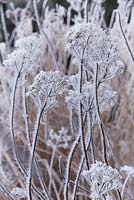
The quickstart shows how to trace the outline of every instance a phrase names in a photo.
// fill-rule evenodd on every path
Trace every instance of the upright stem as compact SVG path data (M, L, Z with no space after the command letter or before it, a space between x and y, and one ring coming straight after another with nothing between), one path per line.
M94 83L94 100L96 113L99 126L101 135L102 149L103 156L103 160L108 166L107 153L106 147L105 132L103 123L101 119L99 106L98 99L97 84L98 86L98 63L95 68Z
M4 186L0 184L0 187L3 192L10 200L14 200L14 199L11 195L9 191L8 192L6 188L4 188Z
M59 140L58 140L55 145L54 145L52 154L50 164L50 168L49 181L49 193L51 197L51 191L52 177L52 172L54 160L56 152L59 142Z
M31 144L30 133L29 122L28 118L29 119L27 106L26 95L26 88L24 84L23 89L23 95L22 93L23 99L23 106L24 118L26 130L26 136L28 144L29 150L30 152L31 148ZM40 183L42 187L44 194L45 192L45 197L46 199L50 199L49 195L48 194L47 189L41 174L38 162L35 156L35 162L38 176L39 176ZM24 74L23 79L23 81L26 81L26 78Z
M121 194L121 199L123 200L124 198L124 194L125 188L130 177L134 172L133 170L130 174L128 174L127 178L126 178L124 183L123 186Z
M41 173L40 167L37 161L36 157L35 156L35 161L38 177L39 175L39 180L44 193L45 200L50 200L51 199L49 194L45 183Z
M40 126L41 118L47 103L47 101L45 101L43 106L42 108L37 115L37 119L35 127L35 131L33 136L33 140L31 149L31 153L29 165L29 169L27 181L28 181L28 192L29 196L28 199L31 200L32 200L32 194L31 190L32 182L32 173L33 167L32 169L33 165L34 157L36 148L37 140L38 135Z
M93 135L91 133L91 139L90 146L92 158L92 161L94 164L96 159L95 156L94 143L93 139Z
M10 121L11 120L10 122L11 132L13 147L14 155L18 165L20 169L24 176L26 175L25 173L25 169L20 160L20 157L18 156L18 152L17 150L15 137L14 128L14 118L15 106L16 94L18 81L20 77L21 70L20 70L17 75L15 79L13 91L12 97L11 112L11 117Z
M4 12L2 4L0 4L0 13L2 26L5 40L7 49L9 52L9 45L8 34L6 24Z
M89 165L88 158L86 150L85 140L84 131L83 120L83 116L82 105L81 100L79 100L79 104L78 106L79 108L78 113L79 111L78 116L79 114L78 118L79 117L78 121L79 119L79 132L81 136L81 140L82 150L84 152L86 161L87 168L89 169ZM81 64L79 71L79 94L81 97L82 92L83 76L83 59L82 57ZM83 53L84 55L84 50Z
M73 192L71 200L75 200L76 193L77 189L80 176L80 174L82 170L83 165L85 160L85 156L84 153L83 153L80 163L77 174L75 181L74 188L73 187ZM86 152L88 149L91 141L92 123L91 117L88 112L88 125L89 129L88 127L87 137Z
M17 75L15 79L13 91L12 97L11 112L11 122L10 120L11 133L13 145L13 149L15 158L20 169L24 176L25 177L29 176L28 175L25 168L24 167L18 155L18 151L17 150L15 138L14 127L14 120L15 104L16 94L18 81L20 77L20 75L22 68L21 68ZM42 200L46 200L44 198L38 189L33 185L32 186L33 189ZM23 65L22 66L23 68Z
M60 69L59 68L55 54L53 47L50 40L49 39L46 33L43 29L41 24L39 15L37 7L37 0L33 0L33 5L36 19L39 30L39 32L40 32L47 42L49 49L50 47L50 52L51 52L54 63L56 69Z
M26 94L26 88L25 84L26 80L26 75L24 75L23 78L24 84L23 88L23 92L22 96L23 100L22 99L23 103L22 101L23 105L24 119L25 123L26 133L26 137L28 144L28 145L30 151L31 144L30 135L30 131L28 119L29 119L28 112L27 107L28 109L27 105Z
M74 129L73 116L73 111L70 107L69 112L69 118L70 128L72 136L74 136Z
M89 8L89 0L86 0L85 5L85 20L87 24L89 20L88 14Z
M124 32L123 29L121 21L120 13L118 12L117 11L119 18L119 23L120 29L124 39L129 52L134 63L134 56L132 52L126 37Z
M68 188L70 176L71 170L71 165L73 158L75 152L77 148L80 141L80 134L78 134L76 139L73 144L67 160L66 171L65 178L64 193L64 200L68 200Z

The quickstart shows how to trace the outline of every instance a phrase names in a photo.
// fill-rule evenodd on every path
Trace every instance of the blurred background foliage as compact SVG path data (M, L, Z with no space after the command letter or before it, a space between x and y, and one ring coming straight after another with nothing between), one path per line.
M117 0L105 0L103 4L103 5L105 8L105 18L107 25L109 25L110 19L113 9L116 9L118 4L117 5ZM21 8L25 7L27 0L0 0L0 6L3 6L4 11L8 8L9 4L9 3L13 2L15 6L15 7L19 7ZM55 4L59 4L65 7L66 8L68 8L69 4L66 0L48 0L48 4L50 8L53 8L57 5ZM6 19L7 29L10 35L11 30L12 32L13 25L10 20L11 19ZM2 42L3 41L1 25L0 27L0 42ZM39 5L39 9L41 12L41 8L43 0L40 0L38 4ZM7 2L7 4L1 4L1 2ZM0 17L0 24L1 22L1 15ZM90 1L92 0L88 0Z

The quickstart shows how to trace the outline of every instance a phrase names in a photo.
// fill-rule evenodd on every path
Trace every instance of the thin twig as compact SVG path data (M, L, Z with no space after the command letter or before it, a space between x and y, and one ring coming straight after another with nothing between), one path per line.
M77 137L74 142L72 146L67 160L66 169L65 179L64 192L64 200L68 200L68 188L70 176L71 170L71 165L73 158L75 152L77 148L80 141L80 134L78 134Z
M125 188L130 177L134 172L133 170L130 174L128 174L127 178L125 180L122 188L121 197L122 200L124 199L124 194Z
M39 15L37 7L37 0L33 0L33 5L36 19L40 34L44 37L47 42L49 49L50 47L50 52L51 52L54 63L56 69L59 69L59 65L58 65L54 50L50 40L49 39L46 33L43 29L41 24Z
M119 17L119 23L120 29L125 41L127 47L133 61L134 63L134 56L128 42L124 32L123 29L121 21L121 17L119 12L117 10L116 14L117 13Z
M9 41L7 29L6 24L4 12L2 3L1 5L0 3L0 12L2 27L3 29L4 37L6 44L7 50L9 51L10 46L9 45Z
M82 169L85 159L85 157L84 153L83 153L80 163L77 174L75 181L74 188L73 189L73 193L71 199L71 200L75 200L76 193L77 189L80 176ZM91 116L88 112L88 119L89 119L91 120L87 122L89 123L90 121L90 124L88 124L89 128L88 127L87 137L86 152L88 149L91 141L92 127L92 121Z
M26 129L26 136L28 144L29 150L30 152L31 148L31 144L30 133L29 122L28 118L29 119L28 111L28 107L26 99L26 88L25 83L23 87L23 92L22 97L23 95L23 107L24 117ZM41 174L39 165L37 160L35 156L35 163L37 171L38 177L39 175L39 180L42 188L45 195L45 197L46 199L50 199L50 197L49 197L47 189ZM24 74L23 78L24 84L26 81L26 77Z
M11 120L10 122L11 132L13 147L14 155L18 165L20 169L24 176L25 176L24 170L25 172L24 166L22 164L18 155L18 151L17 150L15 138L14 127L14 118L15 106L15 102L17 87L18 81L20 77L20 72L21 74L22 66L21 68L17 75L15 79L13 91L12 97L11 112Z
M103 155L103 160L108 166L107 154L106 143L105 136L105 132L103 123L101 119L99 106L98 99L98 91L97 87L98 83L98 66L99 68L98 63L95 68L94 83L94 100L96 112L98 122L100 130L101 135L101 139L103 152L102 151Z
M6 191L8 190L4 188L4 186L0 184L0 187L3 192L4 193L5 193L7 197L9 197L10 200L14 200L14 199L11 195L9 191Z
M81 135L81 139L82 151L84 152L86 161L87 168L89 169L89 165L88 158L86 150L85 139L84 133L83 118L83 113L81 100L79 100L78 111L79 112L78 115L79 119L78 117L79 123L79 131ZM79 71L79 94L80 96L82 92L83 76L83 69L84 61L83 59L85 51L86 46L83 50L82 58L81 61L81 65Z
M42 108L37 115L37 121L35 126L35 130L34 134L33 139L31 150L30 154L31 153L29 165L28 178L27 176L28 186L28 192L29 194L28 199L31 200L32 200L32 194L31 190L32 182L32 175L33 167L32 169L34 158L36 148L37 140L37 139L39 132L40 124L42 115L46 106L47 102L48 101L45 101L43 106Z

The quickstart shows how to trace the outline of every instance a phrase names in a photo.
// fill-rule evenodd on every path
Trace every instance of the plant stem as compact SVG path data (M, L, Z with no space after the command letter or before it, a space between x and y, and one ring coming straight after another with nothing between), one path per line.
M28 192L29 196L28 199L31 200L32 200L31 186L32 184L32 170L35 152L36 149L37 139L39 131L41 118L47 103L47 101L45 101L43 106L41 110L39 111L37 115L37 119L35 127L35 131L33 136L33 140L31 149L31 153L29 165L29 169L27 181L28 181Z
M95 68L94 83L94 100L96 113L99 126L101 135L102 148L103 160L108 166L107 154L106 143L105 136L105 132L103 123L101 119L99 106L98 99L98 94L97 90L98 86L97 88L98 84L98 63Z
M41 24L39 15L37 7L37 0L33 0L33 5L36 19L40 34L44 37L47 42L49 48L54 62L55 67L58 71L59 67L59 66L57 62L54 50L50 40L49 39L49 38L46 33L43 29Z

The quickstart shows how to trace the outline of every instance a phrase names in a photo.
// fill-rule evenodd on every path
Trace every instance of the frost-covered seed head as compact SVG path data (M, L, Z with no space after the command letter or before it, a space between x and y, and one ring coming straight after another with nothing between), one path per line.
M52 71L44 72L46 71L41 71L39 74L38 73L34 79L33 83L29 88L29 92L35 95L39 96L52 97L62 94L64 92L66 83L65 79L59 71Z
M93 164L92 163L90 170L86 170L82 173L85 178L87 182L91 187L91 198L94 200L97 198L101 199L101 196L103 200L103 195L108 193L109 191L113 190L117 190L121 185L120 176L118 171L110 166L106 166L108 165L101 163L103 162L97 162Z
M82 85L82 91L81 95L79 95L78 80L78 74L75 75L71 75L73 76L69 77L68 85L68 92L65 98L66 102L70 108L74 108L77 109L79 100L81 100L81 101L83 108L83 112L87 112L90 110L92 113L94 120L96 117L94 101L94 84L91 82L87 82ZM111 89L111 87L103 83L104 84L100 84L98 88L98 101L101 114L102 113L106 111L109 111L112 107L118 103L119 97L118 93L115 91Z
M32 72L39 67L41 67L42 66L46 50L46 46L42 37L38 34L33 34L29 36L18 40L17 40L15 45L15 49L12 53L8 55L7 59L4 61L3 65L8 68L9 68L14 71L20 71L21 67L22 68L21 72L26 72L24 73Z
M42 104L41 102L47 101L46 109L52 107L57 104L57 102L56 97L63 94L62 93L66 90L66 78L62 76L62 74L58 71L52 71L52 70L47 72L43 71L40 71L40 73L36 75L36 76L33 81L32 85L30 85L29 90L30 91L26 94L28 95L32 95L32 96L36 102L41 105Z
M80 61L83 60L84 65L83 63L84 68L92 72L94 72L94 68L95 68L97 64L99 67L99 75L98 79L100 80L105 78L113 74L118 73L118 71L123 71L120 69L124 67L124 66L120 59L120 55L116 45L112 42L111 38L107 31L102 29L98 24L86 23L79 23L72 27L70 31L67 35L67 49L72 52L75 57L76 58Z

